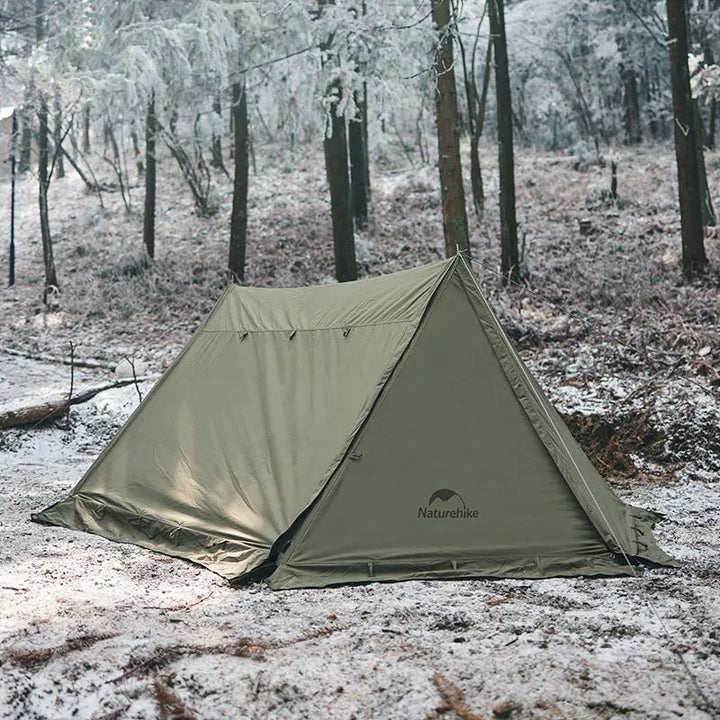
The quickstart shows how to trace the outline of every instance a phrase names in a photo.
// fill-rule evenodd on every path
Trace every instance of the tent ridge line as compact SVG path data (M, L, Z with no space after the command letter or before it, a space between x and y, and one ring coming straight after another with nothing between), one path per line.
M323 331L340 330L382 326L393 325L411 324L416 322L416 317L406 319L371 323L353 324L351 323L343 325L320 327L300 328L302 327L290 327L275 329L258 328L256 329L237 329L227 330L217 329L203 330L202 334L243 333L245 332L258 334L263 333L313 332Z

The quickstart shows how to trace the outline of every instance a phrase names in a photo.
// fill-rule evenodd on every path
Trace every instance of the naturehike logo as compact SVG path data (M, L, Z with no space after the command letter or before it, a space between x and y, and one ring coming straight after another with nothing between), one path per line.
M426 506L418 508L418 518L445 519L477 519L479 516L479 511L467 507L463 498L454 490L445 488L439 489L432 493Z

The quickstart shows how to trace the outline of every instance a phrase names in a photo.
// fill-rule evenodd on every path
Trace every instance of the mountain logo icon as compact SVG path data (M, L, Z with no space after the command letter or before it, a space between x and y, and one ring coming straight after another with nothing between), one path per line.
M439 489L432 493L428 502L428 506L432 505L437 500L447 502L455 497L459 499L463 506L463 508L468 508L464 500L460 494L453 490L445 488Z
M447 488L440 488L431 493L427 505L418 507L418 518L439 519L475 519L479 518L479 511L468 506L464 499L457 491Z

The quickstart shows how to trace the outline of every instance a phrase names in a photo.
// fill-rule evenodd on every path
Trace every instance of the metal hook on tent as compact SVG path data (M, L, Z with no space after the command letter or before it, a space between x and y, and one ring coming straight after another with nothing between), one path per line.
M240 333L240 340L241 342L246 339L246 338L249 334L249 331L245 331Z
M294 338L297 332L297 330L292 330L290 334L289 335L288 339L291 340Z
M343 337L345 337L346 338L350 333L352 329L352 327L345 327L343 331Z

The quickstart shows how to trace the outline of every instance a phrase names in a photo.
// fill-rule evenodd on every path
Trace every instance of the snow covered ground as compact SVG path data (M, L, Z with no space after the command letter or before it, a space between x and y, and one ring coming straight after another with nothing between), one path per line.
M524 581L411 582L274 593L262 584L236 589L208 571L182 561L82 533L30 523L29 516L67 493L139 400L134 387L109 391L72 410L69 426L3 433L0 455L0 716L10 718L399 718L623 718L627 720L681 718L702 720L716 717L720 701L720 549L717 484L687 477L670 485L638 485L624 498L668 515L656 530L661 546L684 563L681 569L649 570L640 578ZM68 368L0 355L0 388L41 389L44 395L66 391ZM103 371L86 371L84 380L104 381Z

